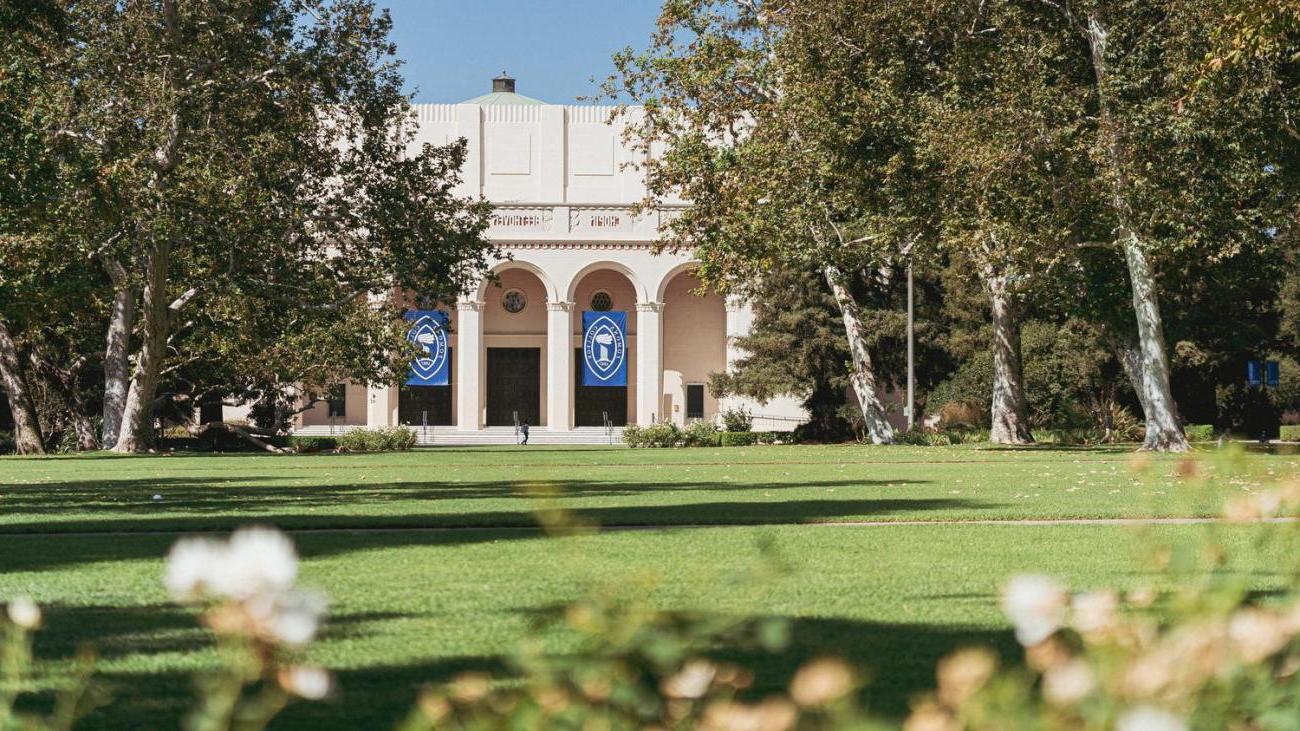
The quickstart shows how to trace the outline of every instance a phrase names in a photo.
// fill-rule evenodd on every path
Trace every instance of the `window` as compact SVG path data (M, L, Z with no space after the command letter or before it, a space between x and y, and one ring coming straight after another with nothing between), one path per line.
M346 384L339 384L331 388L327 397L328 415L331 418L346 418Z
M526 299L522 291L515 289L506 292L503 296L502 305L506 312L513 314L517 314L523 311L526 306Z
M592 311L605 312L612 310L613 306L612 296L606 291L601 290L596 292L591 296L590 307Z
M700 419L704 418L704 384L688 384L686 387L686 419Z

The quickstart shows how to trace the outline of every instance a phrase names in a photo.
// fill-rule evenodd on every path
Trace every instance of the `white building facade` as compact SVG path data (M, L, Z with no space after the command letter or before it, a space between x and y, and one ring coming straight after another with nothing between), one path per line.
M458 104L416 105L420 126L416 143L442 145L462 137L469 143L460 195L485 198L495 206L488 235L506 254L491 267L493 276L448 308L450 384L436 387L346 385L299 415L298 432L318 433L356 426L411 425L449 438L504 431L526 421L538 436L577 435L634 424L714 419L724 409L743 406L756 415L755 429L787 430L800 423L804 412L789 397L765 404L713 398L707 386L710 374L723 371L740 356L734 341L748 332L753 315L745 302L703 291L693 273L698 263L687 253L651 253L659 226L687 203L672 200L656 211L635 217L630 210L646 193L633 151L621 141L625 122L611 119L611 107L551 105L514 93L514 81L504 76L493 81L493 93ZM626 386L583 386L581 380L583 312L626 312Z

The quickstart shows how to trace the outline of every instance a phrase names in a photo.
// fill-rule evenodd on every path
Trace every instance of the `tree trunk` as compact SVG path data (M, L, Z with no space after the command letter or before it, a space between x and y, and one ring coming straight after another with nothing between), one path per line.
M1160 451L1186 451L1191 448L1185 437L1172 395L1169 372L1169 366L1154 274L1137 238L1132 232L1125 231L1124 251L1129 270L1138 329L1139 360L1145 399L1143 403L1146 421L1146 436L1142 449Z
M998 444L1028 444L1033 442L1028 422L1026 401L1023 384L1023 364L1021 354L1021 331L1018 317L1002 277L987 277L986 281L991 303L993 330L993 373L990 442Z
M877 394L877 383L866 341L866 337L859 313L859 307L837 267L831 265L824 268L825 278L841 311L852 359L850 381L856 396L869 436L874 444L892 444L894 440L894 430L887 420L885 409Z
M21 365L16 346L6 324L0 320L0 373L14 422L16 450L18 454L42 454L46 452L38 417Z
M105 265L117 288L110 314L103 367L105 378L102 416L103 448L111 449L116 445L129 388L129 347L134 318L134 293L120 264L106 261Z
M1153 438L1154 422L1146 418L1146 414L1151 413L1144 381L1141 351L1138 339L1131 337L1111 338L1111 346L1117 359L1120 363L1138 399L1145 420L1146 434L1144 443Z
M143 287L139 353L122 414L118 438L112 450L118 452L131 453L148 451L153 441L153 403L157 389L159 375L165 355L170 319L166 288L170 246L164 239L151 242Z
M1164 451L1186 451L1190 449L1178 418L1171 391L1168 360L1154 272L1137 233L1131 224L1133 213L1126 197L1128 186L1123 139L1110 105L1106 57L1109 32L1096 16L1089 16L1085 33L1089 44L1096 79L1102 133L1106 138L1106 152L1112 188L1112 203L1118 224L1116 231L1124 253L1131 284L1133 305L1137 324L1139 357L1144 409L1147 427L1143 450Z
M93 421L88 415L78 412L71 415L72 420L77 439L77 451L92 451L100 449L100 444L97 438Z

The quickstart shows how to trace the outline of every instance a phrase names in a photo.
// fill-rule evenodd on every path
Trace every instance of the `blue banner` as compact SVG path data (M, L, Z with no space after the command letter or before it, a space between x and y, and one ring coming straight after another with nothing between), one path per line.
M626 313L613 311L604 312L594 311L583 311L582 366L582 386L627 386L627 358Z
M1271 388L1278 388L1280 385L1280 361L1270 360L1265 362L1265 385Z
M449 384L450 365L448 356L449 352L447 330L450 321L447 313L436 310L413 310L406 313L405 318L412 324L407 334L407 340L423 350L423 355L413 359L406 385L419 386L445 386Z
M1247 381L1249 386L1259 388L1263 383L1263 362L1256 360L1248 360L1247 365Z

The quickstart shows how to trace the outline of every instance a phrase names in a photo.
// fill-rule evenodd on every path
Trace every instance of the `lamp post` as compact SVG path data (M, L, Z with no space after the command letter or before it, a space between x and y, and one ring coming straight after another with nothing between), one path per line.
M914 292L913 267L909 262L907 272L908 281L907 286L907 403L906 407L907 427L909 431L915 427L915 417L914 410L915 406L914 391L915 380L914 373Z

